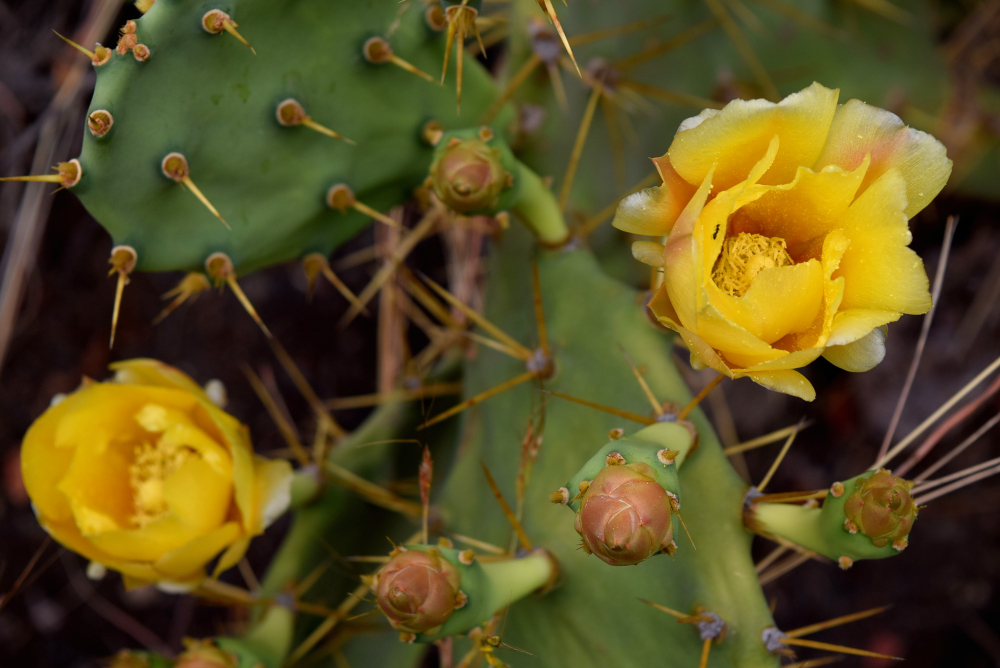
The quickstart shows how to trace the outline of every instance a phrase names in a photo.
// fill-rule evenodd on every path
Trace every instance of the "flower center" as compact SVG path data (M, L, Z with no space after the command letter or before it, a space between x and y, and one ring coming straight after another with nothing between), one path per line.
M164 494L164 482L179 469L192 453L191 449L174 443L167 439L159 438L156 443L143 443L134 447L134 460L129 469L130 484L133 490L134 514L131 519L134 524L144 527L167 513L168 509Z
M765 269L792 265L794 262L786 250L786 241L780 238L742 232L737 235L726 239L723 244L720 254L714 266L712 276L713 282L722 290L733 297L742 297L750 287L754 279Z

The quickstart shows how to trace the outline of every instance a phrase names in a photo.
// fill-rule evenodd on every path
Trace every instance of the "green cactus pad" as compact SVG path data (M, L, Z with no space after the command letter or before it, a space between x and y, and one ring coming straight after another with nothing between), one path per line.
M347 183L361 202L380 210L406 202L425 176L433 149L421 139L421 127L432 118L448 129L470 123L457 119L454 91L422 79L391 64L372 65L362 57L362 45L372 36L386 37L397 55L430 73L441 70L444 39L426 26L421 10L412 6L403 12L396 3L371 0L331 4L320 0L280 3L263 0L172 0L158 3L136 23L139 42L148 46L152 55L144 62L115 54L109 63L97 69L98 83L89 111L106 110L114 116L113 128L99 139L87 131L82 152L83 178L73 190L115 240L138 250L138 270L200 270L209 253L225 252L241 274L317 251L327 254L366 225L369 219L353 211L343 214L328 207L324 197L332 184ZM465 73L466 100L463 119L476 119L495 95L491 79L470 57ZM228 231L185 187L162 176L161 160L172 151L186 156L192 180L233 229ZM302 126L284 127L276 121L277 104L290 97L298 101L313 120L357 142L355 146ZM201 17L212 8L229 12L258 55L226 33L211 35L202 28Z

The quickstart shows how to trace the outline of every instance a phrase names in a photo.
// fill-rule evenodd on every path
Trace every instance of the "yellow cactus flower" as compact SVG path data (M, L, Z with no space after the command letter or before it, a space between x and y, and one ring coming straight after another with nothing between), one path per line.
M907 222L942 190L953 167L942 144L930 135L907 127L896 115L855 100L838 105L839 91L815 84L778 102L734 100L721 110L708 110L682 123L665 156L653 159L664 184L632 195L620 203L614 225L627 232L666 238L665 245L639 241L632 250L638 259L663 269L663 282L648 305L661 323L679 333L690 350L692 366L709 367L730 378L747 377L767 387L812 401L816 391L797 370L821 356L849 371L868 371L884 358L885 326L905 314L923 314L932 306L922 259L908 247L912 237Z
M128 587L154 583L166 589L189 590L207 577L206 565L218 557L213 576L236 564L243 556L251 539L288 508L292 471L289 463L255 456L246 427L214 405L202 389L187 375L155 360L135 359L111 365L116 374L112 382L84 382L80 389L51 406L31 427L23 440L21 458L24 481L40 524L61 544L96 563L122 573Z

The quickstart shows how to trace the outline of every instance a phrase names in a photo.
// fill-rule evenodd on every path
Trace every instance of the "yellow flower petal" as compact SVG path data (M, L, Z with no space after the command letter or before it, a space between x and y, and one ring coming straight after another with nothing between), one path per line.
M799 264L766 269L759 274L743 297L733 297L719 289L714 283L705 282L712 304L729 320L741 326L763 342L770 344L789 334L803 332L813 324L822 309L824 293L824 281L822 267L818 259Z
M165 554L154 562L154 567L157 572L168 579L175 580L184 580L201 574L206 564L214 558L228 546L238 539L241 534L241 527L236 522L228 522L208 534L196 538L188 542L181 547Z
M109 368L116 372L115 382L123 384L150 387L162 387L172 389L178 389L191 394L204 401L211 403L209 398L202 388L186 374L172 366L163 363L157 360L145 358L138 358L109 364Z
M872 369L884 359L886 352L886 335L884 329L878 328L873 330L863 337L849 344L829 347L825 350L823 355L825 359L836 366L850 372L864 372Z
M804 259L796 246L822 236L834 229L838 218L844 214L853 201L868 169L868 161L864 160L854 171L847 171L832 165L817 173L805 167L800 167L791 183L770 188L756 200L742 208L731 226L733 235L742 232L782 238L787 242L790 254L798 261Z
M227 548L219 558L217 564L213 570L212 577L216 578L221 574L239 563L242 559L250 545L251 537L246 537L237 540Z
M292 467L287 461L276 459L271 459L255 456L255 488L254 492L255 502L254 522L251 533L255 534L260 533L287 510L291 501L291 486L293 474Z
M58 488L59 483L70 467L72 456L63 451L58 450L55 443L55 437L59 424L75 403L75 397L71 395L55 406L51 407L31 425L22 442L21 451L21 470L26 490L38 515L47 518L56 523L71 520L72 513L69 502Z
M906 202L905 183L900 172L894 168L888 171L856 200L838 223L850 240L850 245L844 254L834 277L844 277L846 286L841 309L882 309L911 314L924 314L932 307L928 279L921 258L907 246L911 239L906 217L903 211Z
M711 170L678 219L678 223L668 238L665 252L664 283L670 296L670 300L678 314L680 323L687 327L692 328L696 326L696 313L698 306L700 267L699 250L696 245L692 232L702 212L712 187L711 183L712 175Z
M901 313L882 309L849 309L837 313L834 318L829 339L827 345L835 346L848 344L861 339L875 328L880 327L895 321L901 317Z
M74 450L62 455L72 457L72 463L57 488L70 503L78 526L85 535L128 527L133 511L133 491L129 484L129 467L131 463L131 444L111 442L111 436L103 428L92 432Z
M822 152L836 108L839 92L814 83L809 88L789 96L777 104L764 100L735 100L715 114L698 117L700 122L683 125L668 150L670 161L679 175L690 184L700 184L715 164L714 182L718 189L725 190L746 179L748 173L767 151L771 139L776 135L780 136L781 147L774 164L761 181L770 184L786 183L792 180L798 167L813 165Z
M639 235L662 236L669 234L675 222L696 191L695 187L680 177L673 168L667 156L653 160L663 182L661 186L642 190L626 197L619 204L613 222L613 226L623 231Z
M784 371L762 372L747 375L756 383L769 389L794 396L810 402L815 399L815 389L807 379L801 373L789 370Z
M152 522L145 527L133 529L110 531L86 537L97 549L117 560L149 562L154 560L165 553L180 547L204 533L173 517L165 516Z
M943 188L951 174L952 162L947 156L945 147L931 135L907 127L895 114L866 104L858 100L851 100L837 108L831 125L826 145L816 164L816 169L829 165L837 165L848 170L856 168L870 154L871 165L858 193L864 192L888 170L894 168L899 170L906 183L907 202L904 210L907 219L911 218L928 204Z
M169 514L200 532L208 531L222 524L228 513L232 496L232 475L223 475L199 457L189 457L163 484L163 497L169 510Z

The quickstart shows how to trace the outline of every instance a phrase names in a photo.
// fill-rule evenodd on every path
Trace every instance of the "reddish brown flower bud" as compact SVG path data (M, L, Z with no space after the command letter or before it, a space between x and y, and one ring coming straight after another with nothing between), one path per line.
M435 192L444 204L458 213L470 213L495 207L502 192L508 186L509 176L501 164L499 152L480 139L454 140L440 153L431 168L432 181Z
M376 593L378 605L394 629L404 632L421 633L438 627L450 618L455 609L464 603L465 597L460 591L461 577L457 568L441 556L436 549L422 550L407 550L399 552L377 573L373 588Z
M673 537L670 500L665 490L654 478L652 469L644 462L606 467L595 476L583 497L576 518L576 529L582 536L585 548L610 565L634 565L671 546Z
M857 531L870 538L876 547L883 547L889 543L905 545L904 539L909 533L917 514L917 508L910 493L913 483L893 475L883 468L866 478L859 478L855 484L855 489L845 502L844 511L846 516L845 529L853 533Z

